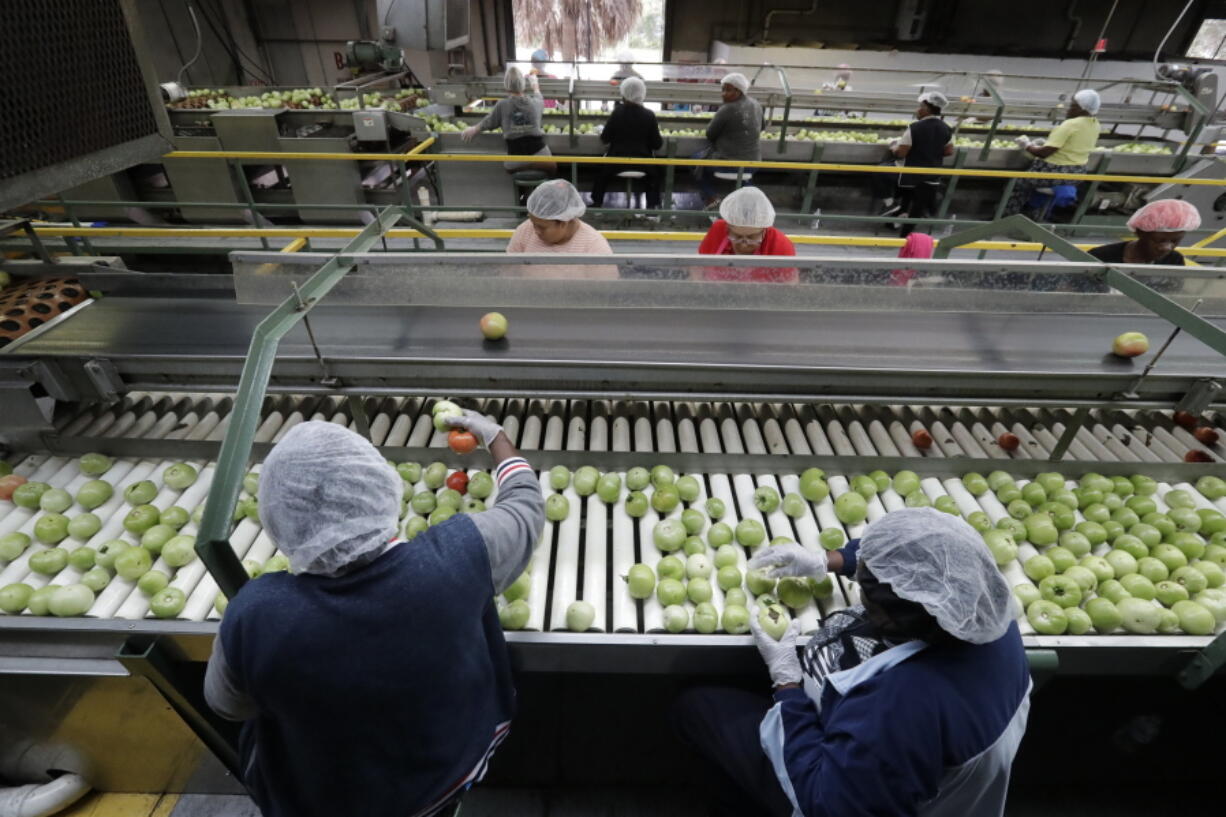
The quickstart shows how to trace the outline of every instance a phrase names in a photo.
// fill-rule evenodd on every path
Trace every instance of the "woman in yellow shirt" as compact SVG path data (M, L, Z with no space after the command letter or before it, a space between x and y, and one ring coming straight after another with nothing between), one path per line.
M1101 104L1100 94L1087 88L1076 93L1065 120L1053 129L1045 141L1031 141L1027 136L1019 136L1016 141L1025 153L1035 158L1027 172L1061 174L1084 173L1091 152L1096 146L1101 126L1096 116ZM1059 179L1020 179L1016 183L1004 215L1011 215L1021 212L1037 188L1059 183Z

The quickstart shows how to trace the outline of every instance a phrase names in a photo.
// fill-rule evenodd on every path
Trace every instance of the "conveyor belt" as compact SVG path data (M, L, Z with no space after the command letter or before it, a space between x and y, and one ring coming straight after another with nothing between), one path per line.
M311 314L311 324L330 371L347 386L370 393L445 391L449 393L609 397L613 396L716 395L877 398L907 402L939 396L942 402L1106 402L1131 385L1141 367L1107 354L1111 338L1124 331L1144 331L1156 342L1171 331L1167 321L1150 316L946 312L581 309L516 308L513 333L507 344L484 344L474 328L483 309L463 307L318 307ZM86 395L92 389L79 367L88 359L109 359L129 387L190 390L234 388L254 327L268 309L205 299L107 298L13 346L6 359L55 360ZM1226 361L1186 334L1177 339L1138 391L1142 401L1176 403L1198 379L1226 376ZM302 392L315 388L323 374L301 325L282 342L271 389Z
M662 452L681 452L824 455L921 455L910 444L910 431L919 424L932 431L936 442L928 457L968 456L1009 461L1047 456L1069 415L1046 410L844 406L532 401L492 399L479 406L500 421L531 461L533 452L566 449L591 452L587 461L600 468L602 452L635 452L646 467ZM534 553L527 632L511 636L535 647L581 638L584 648L627 645L635 635L674 640L678 646L721 636L663 635L662 608L656 598L635 602L620 579L635 561L654 565L661 555L652 542L655 512L633 520L621 502L608 506L596 497L580 498L569 486L570 513L564 521L548 524ZM86 629L123 634L137 621L142 632L211 633L216 586L197 560L177 571L160 562L154 567L173 574L172 584L184 591L189 600L177 623L152 621L144 594L119 577L100 593L86 620L30 620L30 616L0 618L0 632L29 628L42 633ZM203 395L135 395L105 410L84 412L62 424L61 435L106 438L220 439L228 421L229 401ZM796 473L701 473L697 507L710 495L725 501L729 525L746 518L764 522L768 537L789 536L812 548L820 531L837 527L848 537L858 536L864 527L840 525L831 501L849 489L851 474L828 473L831 498L808 505L800 518L757 511L751 495L757 486L771 486L783 493L797 491ZM1194 439L1162 412L1095 414L1070 447L1070 459L1082 462L1132 461L1140 474L1154 464L1177 461ZM445 448L444 437L431 427L428 399L397 398L380 401L371 416L371 436L376 445ZM171 461L119 459L104 478L115 483L116 495L96 511L104 526L88 543L66 540L61 547L95 546L114 537L136 540L121 527L128 509L121 490L134 481L159 478ZM305 418L355 425L339 398L270 398L257 439L273 443ZM1089 646L1193 648L1208 643L1209 636L1037 636L1023 618L1020 622L1029 646ZM74 492L87 478L79 473L76 459L31 454L15 464L18 473ZM1007 513L991 493L974 499L956 478L925 477L920 487L932 500L949 493L963 514L982 509L994 521ZM35 586L76 582L81 573L70 567L54 578L30 572L29 555L44 547L36 543L19 558L0 567L0 586L20 580ZM230 539L239 556L264 562L276 548L256 521L244 519ZM798 612L806 633L811 632L825 615L857 600L855 583L840 579L833 596ZM193 509L204 501L212 464L198 461L201 479L182 492L163 487L152 504ZM585 636L550 632L565 629L565 607L582 597L598 610L592 632ZM38 513L0 500L0 534L31 531ZM869 522L903 505L891 488L869 502ZM1159 484L1158 500L1174 487L1191 492L1199 506L1226 509L1226 498L1210 502L1185 483ZM1020 435L1024 446L1011 454L991 442L1006 428ZM1034 550L1023 544L1017 561L1003 569L1011 584L1025 582L1020 563ZM1226 438L1226 418L1213 414L1207 418ZM540 471L543 493L550 494L547 471ZM722 609L722 593L715 587L713 602ZM726 645L745 641L723 636Z

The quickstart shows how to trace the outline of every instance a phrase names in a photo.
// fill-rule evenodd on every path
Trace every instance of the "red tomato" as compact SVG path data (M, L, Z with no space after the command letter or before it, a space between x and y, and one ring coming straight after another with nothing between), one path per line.
M0 478L0 500L10 500L15 490L21 485L28 481L25 477L15 474L11 474Z
M1173 416L1173 421L1178 425L1188 430L1194 429L1197 424L1197 418L1188 412L1184 411L1178 411Z
M448 445L455 453L463 455L470 453L477 448L477 439L471 432L460 430L452 430L448 436Z
M1011 433L1002 433L997 439L998 444L1002 450L1009 451L1014 451L1020 446L1020 439L1015 435Z
M1190 463L1209 463L1214 461L1212 456L1205 452L1200 450L1189 450L1184 457L1184 461Z
M933 439L930 433L924 429L919 429L912 433L912 443L917 449L926 450L930 448L933 444Z
M1215 429L1205 426L1194 429L1196 430L1193 433L1196 439L1200 442L1208 446L1215 445L1219 439L1219 434Z
M461 494L465 494L469 480L468 475L462 471L456 471L449 475L445 482L446 487L455 490Z

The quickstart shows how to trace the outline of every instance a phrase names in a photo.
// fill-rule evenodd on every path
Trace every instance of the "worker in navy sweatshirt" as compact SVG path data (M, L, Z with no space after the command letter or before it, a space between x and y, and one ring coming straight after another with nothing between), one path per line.
M508 655L494 601L524 570L545 523L539 480L496 423L473 411L453 420L479 437L492 453L498 490L495 504L486 512L456 515L404 542L397 536L404 482L370 442L335 423L307 422L294 427L267 457L260 478L260 517L266 531L290 560L291 571L264 575L247 583L228 604L207 670L204 692L211 707L224 718L243 721L240 743L241 779L266 817L396 814L426 817L451 806L484 775L493 753L509 731L515 698Z
M909 817L998 817L1003 814L1011 766L1027 723L1031 681L1008 586L978 534L962 520L928 507L895 511L870 524L863 538L827 555L792 543L763 548L749 565L770 568L776 576L824 577L828 569L858 581L862 604L831 613L798 656L799 623L794 621L780 641L762 631L756 612L750 615L751 627L774 684L773 699L740 690L698 688L683 694L674 719L680 736L710 765L715 783L712 814L821 817Z

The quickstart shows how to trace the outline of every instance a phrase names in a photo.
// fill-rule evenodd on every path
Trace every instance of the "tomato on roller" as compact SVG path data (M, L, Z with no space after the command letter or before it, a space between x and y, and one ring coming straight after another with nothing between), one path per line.
M469 481L467 473L463 471L455 471L447 477L445 484L447 488L455 490L461 494L466 494ZM457 452L461 454L466 452ZM454 434L458 432L451 432Z
M16 489L28 481L25 477L15 474L10 474L0 478L0 499L5 500L11 500L13 494Z
M475 435L468 431L453 429L448 436L448 444L452 451L458 454L465 455L470 453L476 449L479 444ZM468 478L465 475L465 484Z

